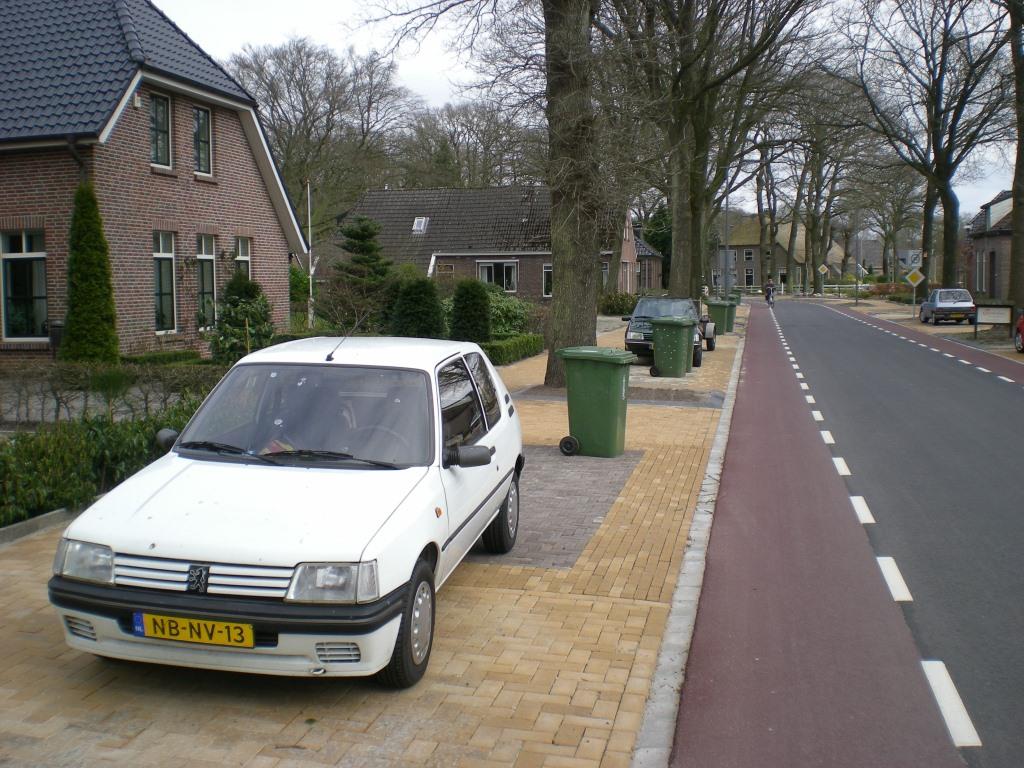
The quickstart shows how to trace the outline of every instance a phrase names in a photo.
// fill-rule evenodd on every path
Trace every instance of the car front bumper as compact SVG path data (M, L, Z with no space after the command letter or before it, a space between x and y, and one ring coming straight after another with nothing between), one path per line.
M388 664L396 642L408 584L375 602L356 605L325 605L285 603L281 601L228 598L82 583L55 576L49 582L49 596L61 619L67 643L78 650L121 659L198 668L290 676L363 676L375 673ZM176 617L249 624L254 628L255 648L243 648L208 645L143 637L133 633L133 615L138 612Z

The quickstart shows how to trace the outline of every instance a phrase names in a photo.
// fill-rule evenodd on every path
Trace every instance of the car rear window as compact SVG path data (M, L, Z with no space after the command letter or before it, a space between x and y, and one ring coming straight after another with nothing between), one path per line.
M648 298L639 300L633 313L633 317L680 317L692 319L697 319L697 312L691 299L664 298L652 299Z
M960 289L955 290L944 290L939 292L938 301L945 302L968 302L973 301L968 291Z
M493 427L501 417L501 408L496 387L482 355L478 353L470 353L466 359L479 392L487 419L488 426Z

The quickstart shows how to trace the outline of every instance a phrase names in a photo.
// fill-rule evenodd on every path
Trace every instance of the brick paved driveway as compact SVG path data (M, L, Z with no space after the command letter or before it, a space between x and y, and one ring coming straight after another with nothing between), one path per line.
M550 448L568 431L564 401L523 399L518 404L531 454L526 473L536 472L538 482L524 481L523 527L521 546L506 559L471 555L439 593L435 648L426 678L410 691L392 692L366 680L265 678L107 661L67 649L44 590L58 531L50 530L0 548L0 766L313 766L628 766L648 692L689 525L720 411L713 407L630 406L626 456L620 459L576 461L559 456ZM722 336L718 349L684 385L703 391L725 390L736 341ZM532 359L502 372L513 388L539 384L544 364ZM546 481L572 482L577 493L544 492ZM601 341L617 345L622 332L614 332Z

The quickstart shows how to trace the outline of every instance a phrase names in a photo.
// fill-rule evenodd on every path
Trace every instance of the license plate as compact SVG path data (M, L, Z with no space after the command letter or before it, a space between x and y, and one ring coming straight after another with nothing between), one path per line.
M175 617L136 612L133 615L133 634L143 637L222 646L249 648L254 648L254 633L252 625L192 618Z

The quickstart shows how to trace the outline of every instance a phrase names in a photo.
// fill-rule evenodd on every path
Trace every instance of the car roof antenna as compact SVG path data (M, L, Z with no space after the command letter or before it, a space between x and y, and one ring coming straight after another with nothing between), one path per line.
M352 327L345 336L342 337L338 343L326 356L325 361L329 362L333 361L335 353L349 336L357 330L362 321L361 317Z

